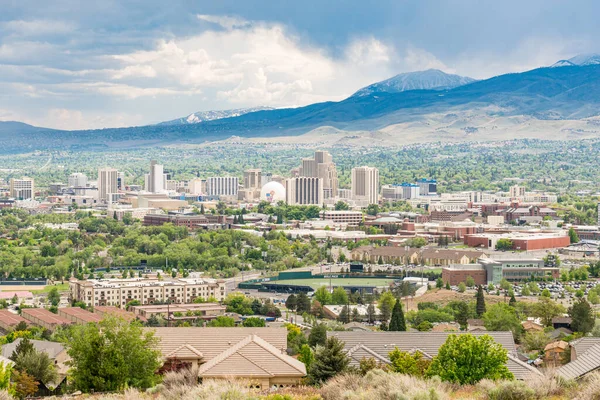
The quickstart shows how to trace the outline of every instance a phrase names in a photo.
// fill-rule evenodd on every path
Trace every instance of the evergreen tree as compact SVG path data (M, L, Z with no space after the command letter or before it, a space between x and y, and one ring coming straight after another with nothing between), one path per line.
M238 222L238 218L237 215L234 215L233 222L234 226L236 224L238 224L239 220Z
M571 328L576 332L586 334L592 331L594 327L595 321L595 316L593 310L591 306L585 299L581 298L570 308L568 312L570 317L572 318Z
M345 351L344 350L344 343L335 337L330 337L326 342L324 346L318 346L314 355L314 360L311 364L308 374L309 380L315 384L321 384L333 377L339 374L347 371L350 360Z
M282 224L283 222L283 217L280 211L279 213L278 211L277 216L276 224Z
M514 292L512 293L511 294L509 302L509 306L514 307L515 307L517 302L515 297Z
M291 294L287 299L285 304L288 309L293 311L296 309L297 303L297 299L295 295L296 294Z
M391 331L406 331L406 324L403 311L402 309L401 302L397 300L392 311L392 314L388 330Z
M262 306L263 306L261 301L257 299L254 299L251 304L251 308L253 312L253 314L260 314Z
M203 204L201 204L200 213L201 214L205 214L205 209Z
M304 313L305 312L310 312L311 308L311 304L310 300L306 294L306 293L302 292L300 293L299 293L297 297L297 301L296 312L300 314Z
M11 359L9 360L15 361L20 354L26 354L35 351L35 349L33 343L27 338L22 338L9 358Z
M324 346L326 342L327 338L327 329L325 324L321 323L316 325L312 328L308 337L308 343L311 347L315 348L317 345Z
M482 286L480 285L479 284L476 299L476 311L478 316L481 317L486 311L486 307L484 295Z
M369 323L374 323L375 321L376 315L376 311L375 307L371 302L367 308L367 318Z
M445 287L446 290L451 290L451 288L449 282L450 281L447 281Z

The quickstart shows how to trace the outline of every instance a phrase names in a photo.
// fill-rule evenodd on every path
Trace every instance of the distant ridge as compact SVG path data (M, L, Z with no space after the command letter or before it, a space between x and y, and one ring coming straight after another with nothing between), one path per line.
M587 54L585 55L579 55L574 57L567 60L560 60L551 66L552 67L575 66L581 66L600 65L600 54Z
M438 90L449 89L464 85L475 81L474 79L467 77L445 73L436 69L430 69L425 71L410 72L399 74L386 80L372 84L357 91L353 96L364 96L376 93L397 93L412 90L429 90L433 89Z
M274 108L261 106L255 107L225 110L201 111L190 114L186 117L176 119L159 123L158 125L178 125L193 124L227 118L237 117L249 113L259 111L271 110Z

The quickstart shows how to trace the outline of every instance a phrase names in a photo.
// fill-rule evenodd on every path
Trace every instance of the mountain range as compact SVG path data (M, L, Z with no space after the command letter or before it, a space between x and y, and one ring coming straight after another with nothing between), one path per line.
M231 139L267 143L277 141L290 144L304 141L317 144L397 145L408 143L436 141L496 140L518 138L563 139L597 137L600 133L600 57L592 55L560 61L552 66L519 73L507 74L479 81L434 70L403 74L361 89L345 100L312 104L304 107L275 109L261 108L195 113L179 119L155 125L137 127L78 131L61 131L34 127L14 122L0 122L0 135L2 152L19 152L40 149L99 149L128 146L132 147L178 143L198 143Z

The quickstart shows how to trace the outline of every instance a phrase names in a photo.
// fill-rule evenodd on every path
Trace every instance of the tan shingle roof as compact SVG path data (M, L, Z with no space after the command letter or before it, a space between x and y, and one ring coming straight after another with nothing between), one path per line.
M517 380L528 380L536 376L542 376L543 374L536 368L522 361L515 355L509 353L508 356L507 368L511 371Z
M199 375L203 377L223 377L232 376L255 377L292 376L301 377L306 375L306 369L303 363L289 356L266 341L256 335L253 334L243 339L233 346L227 349L200 367Z
M584 337L568 342L575 350L576 356L582 355L590 348L596 344L600 344L600 338L596 337Z
M550 343L545 346L544 351L546 351L557 348L560 349L566 349L570 346L569 345L567 342L563 341L557 341Z
M192 346L188 345L189 344L184 344L166 356L166 358L172 358L189 359L196 358L201 359L203 358L203 354Z
M155 332L155 336L160 339L158 347L164 357L166 357L174 352L183 345L190 345L197 351L201 352L205 361L210 360L248 336L253 335L258 336L278 349L287 349L287 329L283 328L249 328L243 327L221 328L180 327L174 328L160 327L158 328L144 328Z

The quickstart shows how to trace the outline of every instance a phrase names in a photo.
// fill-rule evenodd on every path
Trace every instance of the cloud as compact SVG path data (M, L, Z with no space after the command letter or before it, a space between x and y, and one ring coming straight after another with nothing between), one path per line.
M224 28L229 30L242 28L251 26L250 22L242 18L236 17L226 16L206 15L198 14L197 17L200 20L216 24Z
M70 33L77 28L72 23L60 20L52 20L34 19L32 20L14 20L6 22L0 25L1 28L11 34L23 37L32 37L52 35L53 36L58 35L62 35Z

